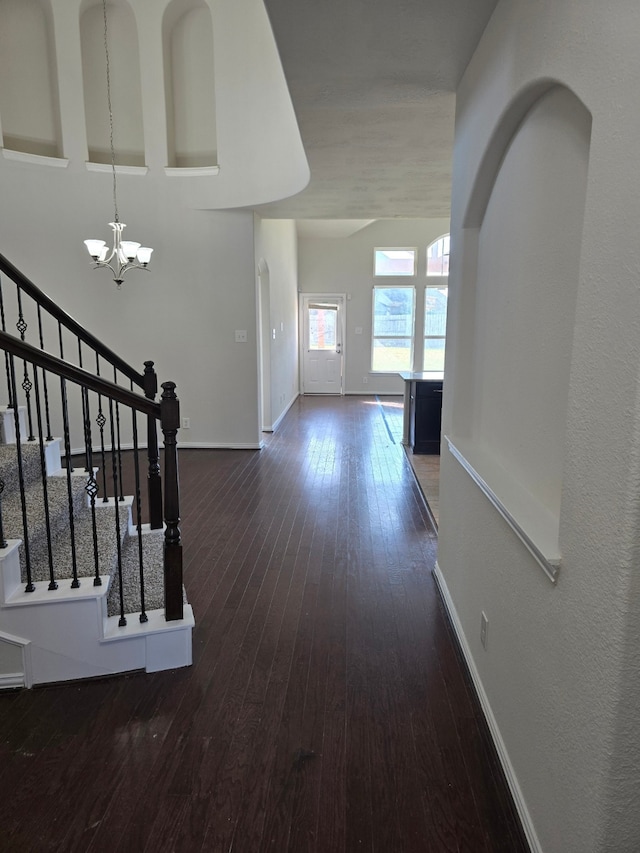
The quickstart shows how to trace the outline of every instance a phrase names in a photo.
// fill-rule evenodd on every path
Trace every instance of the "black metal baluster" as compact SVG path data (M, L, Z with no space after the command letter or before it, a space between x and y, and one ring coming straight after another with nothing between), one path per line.
M58 584L55 579L52 542L50 514L48 491L48 482L46 464L46 460L43 425L38 374L38 368L33 364L33 374L36 408L36 416L38 431L38 440L40 456L41 474L43 494L43 505L45 520L45 525L49 571L49 576L50 580L48 590L51 591L58 589Z
M103 499L103 503L108 503L107 485L106 456L104 438L104 429L106 422L106 418L103 412L102 405L102 395L98 394L98 413L96 417L96 422L100 431L100 442L101 464L102 477ZM96 374L100 377L100 363L98 353L96 353Z
M68 473L74 470L73 469L70 451L70 436L68 412L68 400L66 390L66 380L61 377L62 408L63 408L63 426L65 449L65 453ZM62 326L59 320L58 325L59 348L60 358L64 360L64 354ZM70 477L68 477L69 489L70 487Z
M24 374L21 386L25 393L26 398L29 434L27 440L31 442L35 442L35 438L33 430L33 426L31 400L31 391L33 386L29 376L27 364L26 360L23 361L24 369ZM28 325L25 320L23 314L21 289L17 285L17 295L19 316L16 327L20 334L21 340L25 342L25 335Z
M5 351L4 355L5 361L5 366L7 385L7 398L8 402L7 404L9 409L13 409L14 405L10 378L9 359L9 354ZM2 284L2 279L0 276L0 318L2 331L6 333L6 328L4 302Z
M46 439L49 442L54 440L51 432L50 413L47 379L47 375L44 370L42 374L45 408L45 418L47 434ZM44 351L44 341L41 308L40 304L38 303L37 308L40 348Z
M120 613L119 626L126 626L127 622L124 612L124 599L122 569L122 557L120 524L118 500L114 497L115 521L117 541L117 567L119 582ZM109 414L112 450L111 456L112 458L112 476L115 496L119 494L118 473L118 467L116 453L114 411L113 400L109 398Z
M100 575L100 564L95 500L98 492L98 486L95 477L93 462L92 439L92 430L90 416L90 407L88 395L88 389L83 387L82 392L84 399L83 404L83 408L86 413L86 419L84 423L84 433L85 447L88 448L88 455L89 471L85 487L85 491L89 497L91 514L94 564L94 573L93 586L102 586L102 581Z
M32 580L28 526L23 461L22 456L20 424L18 406L14 405L13 409L14 413L14 421L15 429L19 484L24 537L23 542L26 569L27 581L25 592L32 592L36 590ZM10 382L12 390L13 398L17 402L17 392L14 357L10 354Z
M87 400L84 393L81 396L82 404L83 423L85 427L85 438L86 436L86 427L88 415L86 411L86 406ZM89 458L90 452L85 440L85 447L84 451L85 459L85 470L88 474L91 471ZM82 351L82 342L78 337L78 355L79 367L83 368Z
M2 499L3 493L5 489L5 482L0 476L0 548L6 548L8 544L5 538L4 533L3 518L2 503Z
M120 409L119 404L117 401L115 404L117 435L117 447L119 474L120 491L117 498L121 501L124 501L123 489L122 466L121 438L120 433ZM117 371L114 366L114 383L117 383Z
M77 588L80 584L75 582L77 578L77 554L75 536L75 514L72 475L73 468L71 457L70 434L67 388L66 381L62 376L60 380L63 427L63 437L66 465L66 474L69 522L73 579L72 586ZM63 356L62 329L59 322L59 342L61 359Z
M163 525L162 486L160 468L157 427L156 419L148 414L147 419L147 443L148 477L149 518L151 529L161 529ZM153 361L144 361L144 388L145 396L151 400L155 400L157 389L157 379Z
M143 559L142 516L140 475L137 421L137 412L132 408L132 427L133 441L135 484L136 522L138 548L141 605L140 622L145 623L149 620L146 613L145 598L144 564Z

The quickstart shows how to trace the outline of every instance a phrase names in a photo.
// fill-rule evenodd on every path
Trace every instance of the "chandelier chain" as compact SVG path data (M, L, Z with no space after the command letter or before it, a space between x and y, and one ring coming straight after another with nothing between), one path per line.
M107 100L109 120L111 161L113 181L114 221L118 224L119 218L117 199L116 172L113 123L113 117L111 93L110 64L108 46L108 34L107 13L106 0L103 0L104 36L104 42L106 65Z

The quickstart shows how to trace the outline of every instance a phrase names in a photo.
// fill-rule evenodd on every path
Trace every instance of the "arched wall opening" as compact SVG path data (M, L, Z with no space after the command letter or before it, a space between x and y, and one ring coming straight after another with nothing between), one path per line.
M107 26L109 57L109 74L113 120L113 142L116 165L145 166L145 158L139 48L136 21L131 7L123 0L111 0L107 4ZM87 141L90 162L111 164L110 129L107 90L107 72L105 50L105 27L102 3L86 5L80 16L80 28Z
M0 0L0 15L3 25L0 29L0 126L2 130L2 147L27 154L50 157L62 157L61 127L50 0Z
M564 86L543 81L529 88L505 113L482 162L467 210L463 286L460 301L456 375L465 377L453 394L458 396L452 409L452 435L463 436L471 457L490 459L494 471L501 471L557 520L560 512L566 420L591 135L591 115L581 101Z
M169 166L176 168L208 167L217 165L217 154L212 20L209 8L202 0L174 0L167 8L163 20L163 42L165 85L165 95L167 107L167 135ZM207 86L202 85L202 81L209 81Z

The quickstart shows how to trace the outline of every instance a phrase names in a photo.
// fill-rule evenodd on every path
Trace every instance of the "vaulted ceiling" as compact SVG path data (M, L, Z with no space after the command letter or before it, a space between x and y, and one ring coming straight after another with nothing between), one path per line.
M265 0L295 109L312 174L308 188L292 198L262 206L258 213L269 218L322 219L432 218L449 216L455 93L458 83L498 0L285 0Z

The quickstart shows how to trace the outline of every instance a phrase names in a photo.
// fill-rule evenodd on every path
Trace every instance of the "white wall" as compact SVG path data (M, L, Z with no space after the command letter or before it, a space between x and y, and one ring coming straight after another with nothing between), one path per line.
M259 445L253 213L249 211L223 212L191 210L167 191L172 186L152 184L144 195L137 192L145 178L124 175L119 183L121 213L131 237L155 248L150 272L131 271L118 291L108 271L93 270L82 241L87 236L109 240L109 175L92 174L76 181L67 171L14 164L0 170L0 186L6 202L0 209L1 250L11 261L86 328L141 371L145 359L154 360L160 381L175 380L183 416L190 417L191 430L180 430L180 445L255 447ZM235 329L248 331L247 343L235 343Z
M291 220L262 220L256 217L256 258L259 278L258 285L265 297L263 307L263 343L265 392L268 396L263 427L268 430L274 427L298 395L298 348L297 239L295 222Z
M129 226L124 236L155 248L150 273L131 272L119 293L106 271L92 271L82 240L92 237L112 241L109 223L114 217L111 172L88 170L88 136L83 95L81 21L91 5L87 0L34 0L27 5L32 17L23 23L19 5L11 1L2 20L9 38L31 28L38 38L20 37L20 50L41 52L44 41L55 46L47 63L38 55L29 58L41 81L48 72L50 87L40 85L36 99L0 54L1 108L7 111L8 142L21 135L43 136L47 149L25 145L0 157L0 252L101 340L141 370L144 359L154 359L160 380L174 379L184 416L190 419L190 429L180 433L180 443L197 446L258 447L260 442L257 364L256 273L253 206L301 191L310 174L263 0L204 0L213 26L213 58L210 44L197 43L212 68L210 79L201 79L202 93L215 103L216 123L207 122L212 150L217 146L219 174L200 175L178 170L179 176L165 174L173 141L167 131L167 113L172 114L172 98L166 99L163 20L169 30L177 15L195 4L152 0L119 0L112 23L116 34L120 12L124 10L137 29L137 42L127 64L140 68L142 165L135 174L118 173L119 218ZM291 394L297 372L294 325L290 318L295 297L292 226L285 226L268 240L275 267L274 311L286 321L287 348L294 351L293 361L281 365L276 351L274 394ZM30 113L35 110L54 117L34 124ZM247 331L246 343L235 343L235 330ZM114 102L114 126L118 125L117 106ZM281 236L285 248L274 248ZM33 153L59 155L38 158Z
M426 272L426 247L436 239L449 231L449 221L445 219L430 220L379 220L347 237L316 238L302 237L299 244L299 288L302 293L346 293L345 394L403 394L403 382L398 376L371 374L372 293L374 282L373 265L374 247L414 247L418 249L418 267L416 279L398 279L401 284L415 284L419 293L427 283ZM422 329L423 314L420 310L416 317L416 329ZM355 328L362 328L362 334L356 334Z
M532 424L522 417L524 391L534 383L536 363L552 378L549 402L536 390L537 409L529 418L546 436L554 462L541 457L540 475L559 480L550 493L538 482L538 497L557 513L562 569L554 587L525 547L455 459L445 450L441 459L439 569L511 777L534 849L555 853L628 853L640 849L640 814L637 799L640 747L638 654L640 619L637 568L640 548L638 406L640 346L637 227L640 220L640 175L634 167L640 121L636 105L640 66L635 34L640 28L640 8L630 0L608 3L501 0L458 90L451 234L452 250L443 424L445 434L468 439L472 452L479 436L487 445L490 421L495 426L492 451L501 455L507 473L521 485L530 485ZM567 290L550 314L556 295L531 269L536 242L548 246L561 272L555 285ZM510 325L496 326L480 300L499 299ZM480 643L480 611L490 618L487 650ZM542 322L543 359L527 325ZM556 105L537 99L560 83ZM490 264L482 259L487 246L495 252ZM574 158L562 159L579 138ZM500 249L499 228L508 238ZM553 181L561 191L554 204Z

